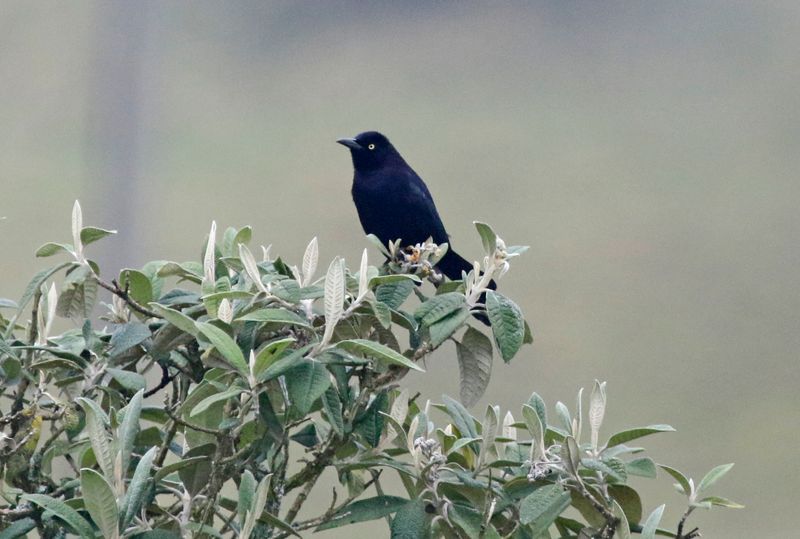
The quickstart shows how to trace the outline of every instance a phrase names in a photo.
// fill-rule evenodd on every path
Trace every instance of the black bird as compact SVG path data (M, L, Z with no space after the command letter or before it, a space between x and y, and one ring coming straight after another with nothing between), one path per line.
M424 242L430 237L435 244L449 243L449 239L428 188L422 179L408 164L384 135L374 131L368 131L351 138L343 138L336 141L350 149L355 171L352 188L352 195L364 232L377 236L384 245L399 238L405 246ZM473 264L457 254L451 245L445 255L437 264L437 268L452 281L462 279L462 272L471 272ZM486 323L486 316L478 312L475 317ZM491 288L495 287L492 281Z

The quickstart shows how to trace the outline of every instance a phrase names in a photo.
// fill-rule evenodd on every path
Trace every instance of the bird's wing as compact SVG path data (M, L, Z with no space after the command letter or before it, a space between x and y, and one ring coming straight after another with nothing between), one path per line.
M432 197L425 183L417 174L410 170L407 188L407 203L409 207L413 208L413 215L409 217L415 220L416 228L419 233L414 235L421 239L415 241L423 241L429 237L432 237L435 243L443 243L448 241L448 237L441 219L436 208Z

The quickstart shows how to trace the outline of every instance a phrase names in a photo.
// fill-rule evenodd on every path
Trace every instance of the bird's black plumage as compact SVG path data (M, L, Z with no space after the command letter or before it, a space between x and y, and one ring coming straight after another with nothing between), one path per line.
M450 242L432 197L425 183L408 164L385 136L375 131L368 131L351 138L344 138L337 141L350 149L355 172L352 187L352 196L362 225L366 234L374 234L384 245L401 238L403 245L412 245L423 242L430 238L437 244ZM451 246L436 266L444 275L453 280L462 279L462 273L473 270L472 264L456 253Z

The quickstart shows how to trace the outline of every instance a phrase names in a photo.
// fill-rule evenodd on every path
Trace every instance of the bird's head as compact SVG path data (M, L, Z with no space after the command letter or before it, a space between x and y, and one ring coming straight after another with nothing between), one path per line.
M375 131L367 131L359 134L352 138L343 138L336 141L350 149L354 167L358 171L366 171L378 169L392 162L403 162L402 159L387 137L380 133Z

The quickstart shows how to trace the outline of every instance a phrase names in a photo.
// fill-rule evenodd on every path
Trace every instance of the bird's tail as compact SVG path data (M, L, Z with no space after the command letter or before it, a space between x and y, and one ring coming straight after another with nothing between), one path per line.
M458 280L462 279L462 273L468 273L473 270L473 264L462 257L452 250L448 250L444 257L437 263L437 268L447 277L451 280ZM484 312L477 312L472 315L486 325L490 325L488 318ZM489 284L489 289L496 290L496 283L492 280ZM485 293L480 296L480 302L485 304Z

